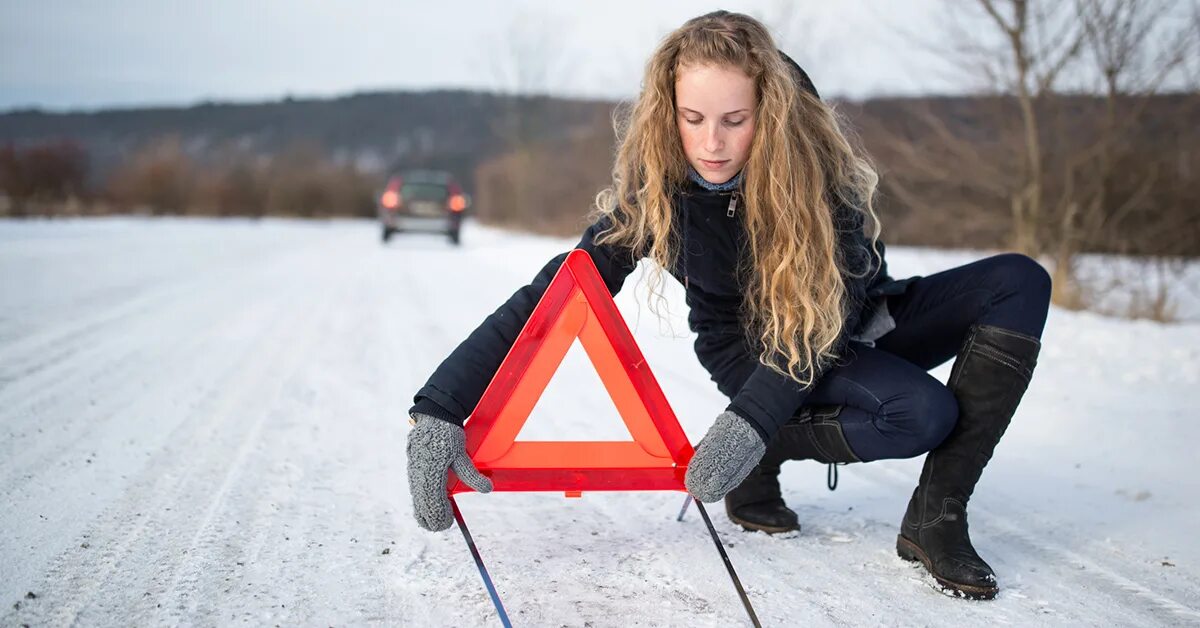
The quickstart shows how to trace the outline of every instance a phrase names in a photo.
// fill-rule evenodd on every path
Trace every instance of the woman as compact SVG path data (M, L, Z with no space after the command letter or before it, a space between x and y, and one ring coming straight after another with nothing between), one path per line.
M901 557L921 561L946 589L973 598L993 598L998 590L992 570L970 546L964 507L1023 394L1035 363L1049 302L1049 277L1031 258L1001 254L929 276L894 280L888 276L873 201L878 175L845 139L834 111L822 102L805 73L777 49L763 26L748 16L720 11L690 20L663 40L647 64L643 89L622 130L611 186L597 197L595 215L577 247L589 252L613 294L643 256L656 261L651 288L661 288L663 269L684 285L697 357L730 401L698 444L684 480L689 491L705 503L725 498L729 518L747 528L775 532L798 529L796 516L782 501L777 477L782 461L807 459L836 464L929 454L896 541ZM554 258L458 346L415 395L408 449L410 482L418 524L432 530L446 529L452 521L445 490L448 468L479 492L492 487L465 455L463 425L566 254ZM945 386L925 372L957 355L949 383Z

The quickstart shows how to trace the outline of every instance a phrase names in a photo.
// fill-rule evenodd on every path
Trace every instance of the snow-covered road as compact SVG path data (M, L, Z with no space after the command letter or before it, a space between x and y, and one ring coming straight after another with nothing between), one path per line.
M405 475L404 442L411 395L455 344L553 255L574 243L466 226L461 250L431 236L402 237L382 247L371 223L120 219L0 223L0 625L499 625L459 533L425 533L412 522ZM801 516L803 532L783 538L740 532L714 507L714 520L764 625L1200 625L1200 410L1200 324L1132 322L1054 309L1034 382L971 503L971 531L977 547L999 573L1003 592L991 603L969 603L938 594L928 576L894 555L896 528L920 467L920 459L843 467L838 491L826 491L824 468L812 462L784 466L785 497ZM677 523L681 493L597 493L570 500L551 494L466 495L461 504L515 625L740 625L746 618L697 514ZM648 309L634 275L616 300L693 443L726 404L692 354L679 287L668 285L671 332ZM628 436L582 351L575 347L521 435L541 439L623 439ZM888 250L893 275L929 274L978 256L898 247Z

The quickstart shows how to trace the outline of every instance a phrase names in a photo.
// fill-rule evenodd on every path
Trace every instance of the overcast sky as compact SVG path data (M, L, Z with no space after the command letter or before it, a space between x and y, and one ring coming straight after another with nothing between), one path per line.
M145 105L182 105L204 100L245 101L276 99L283 96L334 96L360 91L443 87L529 89L565 95L628 98L637 92L645 59L662 36L690 17L718 8L748 12L775 27L780 46L804 65L823 94L855 98L881 94L945 93L964 90L900 32L931 32L942 0L742 1L711 4L702 2L613 0L603 2L501 1L269 0L124 0L120 1L0 0L0 110L31 106L60 110Z

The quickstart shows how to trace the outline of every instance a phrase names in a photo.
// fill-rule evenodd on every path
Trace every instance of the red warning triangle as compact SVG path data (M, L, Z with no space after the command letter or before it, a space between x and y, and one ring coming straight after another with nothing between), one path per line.
M466 449L476 466L493 481L495 491L563 491L572 497L584 490L685 490L683 479L693 450L587 251L573 250L560 267L466 423ZM514 441L575 339L580 341L633 438L629 441ZM449 484L452 493L471 491L451 473Z

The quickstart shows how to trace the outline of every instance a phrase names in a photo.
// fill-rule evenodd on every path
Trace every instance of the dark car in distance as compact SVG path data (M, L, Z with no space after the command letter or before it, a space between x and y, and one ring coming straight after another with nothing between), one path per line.
M411 170L390 176L384 189L378 197L377 208L382 230L382 241L386 243L394 234L404 232L443 233L457 246L460 242L460 232L462 220L469 203L469 198L449 172L433 170Z

